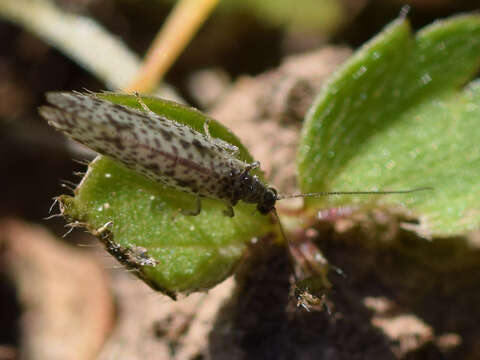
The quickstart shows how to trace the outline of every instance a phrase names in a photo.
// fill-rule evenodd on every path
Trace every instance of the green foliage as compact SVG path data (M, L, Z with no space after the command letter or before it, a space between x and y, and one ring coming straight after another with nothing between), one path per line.
M480 117L480 88L477 83L465 85L479 70L480 58L480 15L454 17L444 21L439 21L412 36L408 21L403 19L397 20L355 54L326 86L309 112L304 129L298 160L301 187L304 192L336 190L401 189L423 186L434 186L434 191L402 195L375 197L335 197L309 200L310 207L363 203L369 206L399 206L420 219L419 232L436 236L459 235L478 227L480 216L479 196L480 192L480 132L478 124Z
M367 208L377 206L398 207L420 220L419 231L436 236L461 235L472 229L478 228L480 209L476 199L480 194L480 152L478 122L480 115L480 83L466 84L478 70L480 62L480 15L457 17L431 25L412 37L408 21L401 19L396 21L354 55L330 81L309 112L303 132L298 160L300 185L304 192L343 190L406 189L431 185L435 190L421 193L381 196L340 196L312 199L307 202L308 210L354 203ZM235 209L235 218L227 218L221 213L225 206L222 202L209 199L203 201L203 212L197 216L184 216L179 209L194 210L195 197L153 182L107 158L99 157L91 164L74 197L64 196L60 198L65 215L72 220L83 223L106 243L107 249L148 283L173 297L178 293L210 288L232 273L236 265L245 253L250 239L272 231L274 226L268 217L255 213L254 206L240 203ZM197 110L160 99L143 97L143 101L156 113L202 131L207 117ZM236 137L213 119L209 127L211 135L239 146L241 159L251 163L252 158ZM132 96L108 93L97 95L116 103L139 108L139 102Z

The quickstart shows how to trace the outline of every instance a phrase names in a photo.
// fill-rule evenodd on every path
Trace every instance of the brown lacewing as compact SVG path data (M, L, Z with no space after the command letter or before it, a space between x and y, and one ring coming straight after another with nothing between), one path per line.
M233 207L240 201L257 204L258 211L263 215L273 212L277 219L283 236L285 236L275 208L276 201L287 198L300 197L314 197L345 194L390 194L409 193L429 189L425 187L398 191L345 191L323 192L288 195L279 195L275 189L262 183L256 175L251 175L250 171L259 167L259 162L246 163L235 157L236 147L219 139L210 137L207 122L204 127L205 134L197 131L188 126L159 115L149 110L138 96L138 100L144 111L138 110L101 99L92 94L84 94L69 92L53 92L46 95L47 100L52 106L42 106L39 111L49 124L69 137L99 153L110 157L131 169L159 183L193 194L197 195L197 209L188 214L195 215L201 211L200 197L205 197L223 200L227 206L225 215L234 216Z

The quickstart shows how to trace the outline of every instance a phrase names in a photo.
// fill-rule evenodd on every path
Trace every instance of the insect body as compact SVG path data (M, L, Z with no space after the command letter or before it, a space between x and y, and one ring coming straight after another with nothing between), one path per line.
M103 100L89 94L56 92L47 94L47 100L52 106L40 107L40 114L54 127L73 139L100 153L113 158L127 167L157 182L203 197L209 197L224 200L227 204L226 215L233 216L233 207L241 200L250 203L256 203L260 213L267 214L272 210L278 197L275 189L265 186L257 176L250 174L251 170L259 166L258 162L248 164L236 158L232 153L232 147L226 146L218 139L212 139L209 134L205 135L187 126L161 116L150 111L144 112ZM197 209L192 214L200 213L200 201Z

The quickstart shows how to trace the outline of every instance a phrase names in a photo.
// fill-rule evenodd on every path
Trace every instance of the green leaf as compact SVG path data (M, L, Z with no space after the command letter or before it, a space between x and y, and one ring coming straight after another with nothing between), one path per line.
M85 177L75 191L75 197L61 196L60 200L63 214L78 225L84 225L105 242L108 251L154 288L174 297L179 292L189 292L210 288L229 276L246 251L249 242L253 237L263 235L272 230L270 219L255 212L255 205L240 204L235 207L235 218L228 218L221 212L227 207L222 201L211 199L202 199L202 212L197 216L182 215L181 210L194 210L196 197L154 182L108 158L100 156L91 163ZM190 108L158 99L144 97L143 100L151 110L202 131L205 115ZM237 139L224 127L212 120L209 127L211 134L240 147L242 158L249 161L251 157ZM139 106L135 97L105 93L97 96L124 105Z
M406 189L432 185L434 190L405 195L337 197L311 199L308 203L311 207L353 204L399 206L420 219L419 231L435 236L461 235L470 230L478 228L480 217L480 144L479 109L480 91L477 83L464 86L480 69L480 15L465 15L437 22L412 36L408 21L400 19L392 23L380 34L358 51L336 74L321 93L308 114L301 143L298 162L301 187L304 192L336 190Z

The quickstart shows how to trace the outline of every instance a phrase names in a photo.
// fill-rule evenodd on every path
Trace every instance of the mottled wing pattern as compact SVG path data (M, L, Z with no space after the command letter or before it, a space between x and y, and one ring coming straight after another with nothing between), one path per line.
M47 93L47 101L54 106L45 106L40 108L40 113L50 124L71 138L104 155L111 157L129 168L163 184L202 196L224 199L232 199L234 176L245 170L246 164L232 156L229 151L200 133L187 126L157 115L150 114L100 99L91 94L63 93Z

